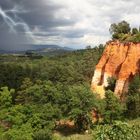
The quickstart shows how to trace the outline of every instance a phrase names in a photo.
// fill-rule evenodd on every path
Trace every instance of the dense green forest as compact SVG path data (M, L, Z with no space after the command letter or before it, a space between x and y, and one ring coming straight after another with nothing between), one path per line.
M139 75L135 77L130 86L128 96L125 103L121 103L114 95L112 89L113 83L112 81L105 94L106 98L104 99L100 99L90 91L90 83L94 72L95 66L101 56L104 49L104 45L99 45L98 47L92 48L88 47L84 50L79 50L50 57L45 56L39 59L13 56L12 55L0 56L0 128L0 140L56 140L67 139L67 137L56 136L54 133L61 130L62 132L66 129L65 125L61 126L60 124L61 120L73 121L75 125L73 129L74 133L80 134L88 131L88 136L85 134L85 140L90 136L90 139L97 140L136 140L140 139L140 125L139 121L140 113L140 93L139 89L140 85L140 80ZM92 116L93 110L96 111L96 120ZM74 138L70 137L70 139L83 139L81 138Z
M1 139L35 139L42 136L43 137L51 137L52 131L56 126L56 121L63 119L76 120L79 115L84 113L85 115L93 107L95 99L94 95L90 92L90 84L91 78L93 74L95 65L99 59L104 49L102 45L93 49L82 50L68 53L52 57L44 57L40 59L18 57L10 55L0 57L0 88L1 86L0 95L0 108L1 106L0 115L0 122L1 126L0 133ZM48 139L50 138L43 138Z

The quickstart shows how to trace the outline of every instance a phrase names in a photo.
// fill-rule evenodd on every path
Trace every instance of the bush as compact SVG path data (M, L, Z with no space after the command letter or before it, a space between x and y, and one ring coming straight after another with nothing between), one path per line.
M33 140L52 140L53 138L52 133L48 130L39 130L39 131L34 133Z
M79 132L84 132L85 130L89 130L91 126L92 122L92 121L89 115L87 114L79 114L75 120L75 124Z
M12 89L9 91L8 87L4 87L0 88L0 108L6 108L11 107L12 103L12 93L13 95L15 91L13 90L15 89Z
M32 140L32 135L33 131L30 124L27 123L19 127L14 127L11 129L10 129L3 134L5 139L6 140Z
M105 97L105 108L104 117L104 121L107 123L111 123L115 120L120 120L122 117L124 110L124 106L121 102L114 94L112 91L108 90L107 92L106 90Z
M114 92L116 81L117 80L113 77L110 77L107 79L108 85L105 89L108 90L110 90Z
M132 126L128 124L123 122L118 121L116 122L112 125L100 125L96 126L94 131L93 135L96 140L138 140L140 137L139 132L140 134L140 126Z
M134 76L134 77L129 86L129 88L128 95L126 100L127 108L127 116L129 116L131 118L135 118L140 117L140 79L139 75L138 75Z

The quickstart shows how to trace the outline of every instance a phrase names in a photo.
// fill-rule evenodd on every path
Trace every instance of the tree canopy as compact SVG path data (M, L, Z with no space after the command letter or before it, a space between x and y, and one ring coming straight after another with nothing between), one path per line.
M134 27L135 28L131 28L129 23L125 21L120 21L122 22L116 23L111 24L110 28L109 30L112 36L112 39L115 40L115 39L126 42L132 42L136 43L140 42L140 33L139 29L138 29Z

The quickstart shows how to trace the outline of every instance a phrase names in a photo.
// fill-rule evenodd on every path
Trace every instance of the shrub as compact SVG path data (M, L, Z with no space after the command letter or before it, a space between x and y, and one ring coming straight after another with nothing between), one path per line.
M134 77L129 86L129 88L128 95L126 100L127 110L127 116L129 116L131 118L136 118L140 116L140 89L139 91L140 87L140 79L139 75L138 75L134 76Z
M104 121L107 123L111 123L115 120L117 120L121 119L125 108L124 107L124 106L120 101L114 94L112 91L108 90L107 92L106 90L105 97L105 108L104 117Z
M33 140L52 140L53 138L52 133L48 130L39 130L39 131L34 133Z
M138 140L140 137L139 132L140 134L140 126L135 125L134 127L134 125L132 126L126 123L118 121L117 121L112 125L100 125L96 126L93 134L94 140L96 139L97 140Z

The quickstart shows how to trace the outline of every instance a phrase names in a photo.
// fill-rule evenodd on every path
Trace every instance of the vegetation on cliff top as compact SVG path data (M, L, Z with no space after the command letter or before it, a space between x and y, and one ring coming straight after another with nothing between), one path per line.
M131 28L129 23L125 22L127 21L121 21L123 22L115 23L111 24L111 25L109 30L112 36L113 41L114 40L118 40L124 42L128 42L139 43L140 41L140 27L139 29L135 28Z

